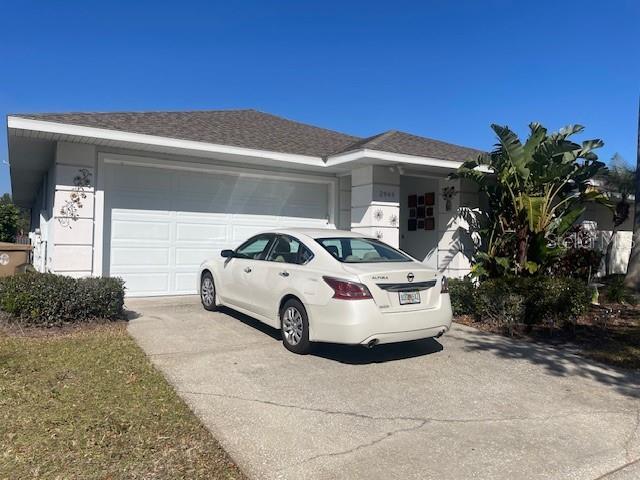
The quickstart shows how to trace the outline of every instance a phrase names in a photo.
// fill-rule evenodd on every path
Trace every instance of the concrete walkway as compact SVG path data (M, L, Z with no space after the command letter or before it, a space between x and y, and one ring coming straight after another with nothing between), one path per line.
M250 477L257 479L493 479L640 479L640 375L595 365L563 351L486 334L459 325L441 339L377 347L372 349L322 344L312 356L295 356L281 346L278 332L232 310L212 314L201 309L197 297L128 300L127 307L138 313L128 330L209 429Z

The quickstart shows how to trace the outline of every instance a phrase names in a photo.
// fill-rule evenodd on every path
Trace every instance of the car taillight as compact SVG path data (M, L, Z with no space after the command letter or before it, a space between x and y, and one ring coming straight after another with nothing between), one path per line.
M449 287L448 280L446 276L444 276L442 277L441 286L441 293L449 293Z
M333 277L323 276L324 281L334 290L333 298L340 299L349 300L368 299L372 298L371 293L365 285L359 283L336 278Z

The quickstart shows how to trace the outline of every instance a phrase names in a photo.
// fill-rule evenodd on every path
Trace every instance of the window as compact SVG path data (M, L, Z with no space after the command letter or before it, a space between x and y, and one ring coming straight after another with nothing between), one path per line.
M413 260L403 253L377 240L366 238L333 238L317 239L317 242L321 245L333 256L338 260L345 263L373 263L396 262L409 262Z
M323 239L319 241L324 248L337 259L343 258L342 249L342 244L339 238L333 239Z
M313 257L313 253L299 241L292 237L281 235L277 239L269 255L268 260L276 262L279 262L295 264L303 264L309 261Z
M261 234L250 239L236 249L235 256L238 258L264 260L268 251L268 248L272 242L274 235L272 234Z

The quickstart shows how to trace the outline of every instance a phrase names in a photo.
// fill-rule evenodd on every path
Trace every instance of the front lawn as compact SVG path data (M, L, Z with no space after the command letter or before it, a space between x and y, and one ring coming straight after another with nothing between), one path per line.
M0 479L29 478L86 478L105 479L128 478L179 479L244 479L236 466L127 334L125 323L119 322L65 330L53 329L30 330L28 334L0 330Z

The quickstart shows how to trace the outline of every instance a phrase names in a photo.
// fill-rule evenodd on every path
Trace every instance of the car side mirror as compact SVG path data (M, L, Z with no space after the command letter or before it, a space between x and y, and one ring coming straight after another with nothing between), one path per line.
M221 251L221 256L225 258L233 258L235 254L233 250L227 249L225 249Z

